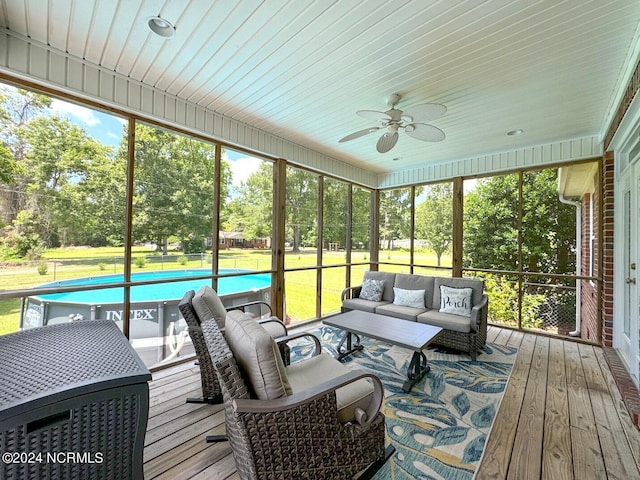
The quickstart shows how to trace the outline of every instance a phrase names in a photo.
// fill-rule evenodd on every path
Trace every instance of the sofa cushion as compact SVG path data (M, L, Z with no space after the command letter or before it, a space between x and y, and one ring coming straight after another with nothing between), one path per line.
M375 313L377 307L389 304L391 303L386 301L375 302L358 298L353 299L345 299L342 304L342 308L349 310L358 310L367 312L371 313Z
M230 312L226 319L226 327L225 336L228 344L241 370L244 374L255 396L262 400L277 399L292 393L291 387L287 378L283 361L276 343L266 330L249 315L236 310Z
M426 276L409 274L397 274L394 283L394 287L395 287L407 290L425 290L425 302L424 304L425 308L436 308L438 307L432 304L434 288L434 277L430 277Z
M360 293L359 298L363 299L377 302L381 301L384 289L384 281L370 278L364 278Z
M431 308L439 309L441 300L440 297L440 285L445 285L450 287L461 288L470 287L473 291L472 302L472 306L477 304L482 300L484 285L484 281L480 279L453 277L435 277L432 306Z
M394 293L394 299L393 304L403 306L418 308L425 308L425 290L410 290L402 289L397 287L393 287Z
M364 274L364 279L368 279L381 280L384 282L384 288L382 297L382 301L389 302L393 302L393 288L396 276L396 274L387 272L371 271L366 271Z
M350 370L328 354L323 353L320 355L296 362L286 367L287 376L294 394L305 390L349 372ZM355 408L359 407L366 410L373 392L373 386L367 381L362 379L345 386L336 390L336 396L339 422L345 423L353 420Z
M461 288L451 287L444 285L440 285L440 296L441 300L439 312L465 316L470 316L472 305L471 305L473 290L468 287Z
M415 321L417 315L427 310L424 308L418 308L398 305L392 304L387 304L377 307L374 312L381 315L385 315L402 319L411 321Z
M455 331L463 333L469 333L471 330L471 321L469 316L462 316L445 313L442 313L436 310L429 310L422 313L417 316L417 322L437 326L447 330Z
M220 329L225 329L225 320L227 312L218 295L211 287L205 285L201 287L192 299L192 304L201 322L214 318Z

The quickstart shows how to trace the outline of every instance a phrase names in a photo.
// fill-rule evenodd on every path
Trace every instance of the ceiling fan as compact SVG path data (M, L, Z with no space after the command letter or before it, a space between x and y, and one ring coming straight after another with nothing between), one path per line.
M403 111L395 108L401 98L400 94L394 93L387 100L387 105L391 108L385 112L370 110L360 110L355 113L364 118L377 121L380 125L358 131L348 135L339 140L339 143L345 142L355 139L382 129L386 130L376 143L376 148L379 153L385 153L389 151L396 145L399 136L398 131L403 128L405 133L414 138L425 141L437 142L445 139L445 133L438 128L424 122L433 120L444 114L447 110L444 105L432 103L418 104Z

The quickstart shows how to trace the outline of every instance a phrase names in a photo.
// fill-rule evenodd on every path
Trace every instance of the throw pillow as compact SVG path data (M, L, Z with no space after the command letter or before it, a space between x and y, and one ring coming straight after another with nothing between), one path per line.
M472 306L471 302L473 291L471 288L455 288L444 285L440 285L440 297L441 299L439 312L448 313L463 316L470 316Z
M425 291L424 289L420 290L407 290L394 287L394 299L393 303L397 305L412 307L417 308L425 308L425 300L424 302Z
M381 301L383 293L384 287L384 280L364 279L360 293L359 298L363 299L377 302Z

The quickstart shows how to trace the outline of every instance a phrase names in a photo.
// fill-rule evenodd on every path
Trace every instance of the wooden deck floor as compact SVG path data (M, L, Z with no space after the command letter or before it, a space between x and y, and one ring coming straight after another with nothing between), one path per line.
M487 444L484 457L475 479L552 480L623 480L640 479L640 433L633 425L600 348L503 329L489 327L489 341L517 346L519 351L505 395ZM205 435L224 434L224 413L220 405L185 404L185 397L201 395L198 366L188 363L154 373L151 384L149 421L144 450L145 479L238 479L228 443L206 444Z

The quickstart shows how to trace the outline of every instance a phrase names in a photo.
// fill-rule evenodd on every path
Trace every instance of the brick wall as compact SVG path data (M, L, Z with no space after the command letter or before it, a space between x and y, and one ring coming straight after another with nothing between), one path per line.
M598 193L594 192L583 197L581 208L581 248L582 256L580 260L581 266L581 275L586 276L590 275L592 253L597 260L597 242L591 242L592 228L594 233L598 231L598 226L597 222L598 216ZM598 333L598 305L597 284L589 280L581 280L581 310L580 315L581 325L580 330L581 334L580 337L589 341L599 342ZM594 271L597 272L597 262L594 265ZM591 224L592 216L592 207L593 209L593 226ZM595 252L590 252L593 246Z
M602 241L603 248L602 259L603 264L601 269L599 269L602 279L602 296L601 300L602 314L602 346L613 347L613 292L614 270L614 156L613 152L606 152L604 157L602 175L602 206L603 210Z

